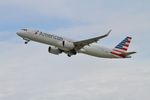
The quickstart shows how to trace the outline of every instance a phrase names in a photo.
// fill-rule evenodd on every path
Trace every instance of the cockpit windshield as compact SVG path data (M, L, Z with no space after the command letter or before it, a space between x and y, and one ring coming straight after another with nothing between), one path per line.
M20 30L27 31L27 29L26 29L22 29Z

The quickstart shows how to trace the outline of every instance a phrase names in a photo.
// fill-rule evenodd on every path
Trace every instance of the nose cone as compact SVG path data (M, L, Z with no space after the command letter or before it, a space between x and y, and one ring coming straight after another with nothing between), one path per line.
M18 35L19 35L19 32L15 33Z
M15 33L19 36L21 36L22 33L20 32Z

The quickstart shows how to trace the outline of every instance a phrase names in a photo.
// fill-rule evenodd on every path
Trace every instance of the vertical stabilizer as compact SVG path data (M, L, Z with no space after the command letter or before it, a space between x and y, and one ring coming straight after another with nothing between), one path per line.
M128 52L127 51L132 39L132 37L127 37L117 45L114 49L117 50L124 52Z

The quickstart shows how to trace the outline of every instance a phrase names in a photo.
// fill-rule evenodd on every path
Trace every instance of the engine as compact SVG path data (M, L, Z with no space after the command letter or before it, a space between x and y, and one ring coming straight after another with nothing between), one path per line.
M53 54L57 55L63 52L59 49L55 47L52 46L48 48L48 52Z

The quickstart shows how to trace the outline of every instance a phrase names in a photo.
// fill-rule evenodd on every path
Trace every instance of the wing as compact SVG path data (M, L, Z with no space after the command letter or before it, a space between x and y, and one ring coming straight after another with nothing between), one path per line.
M110 34L111 30L109 30L109 32L107 34L93 38L85 40L74 42L75 48L75 50L79 50L85 46L91 44L95 42L97 42L101 39L106 37Z

